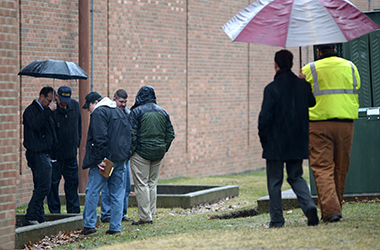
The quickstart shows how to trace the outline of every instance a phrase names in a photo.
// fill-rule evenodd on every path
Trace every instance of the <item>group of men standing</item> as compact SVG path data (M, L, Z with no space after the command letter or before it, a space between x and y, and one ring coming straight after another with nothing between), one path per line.
M317 51L319 60L304 66L297 77L291 70L293 63L293 54L287 50L280 50L275 54L274 63L276 73L273 81L265 87L263 100L258 122L259 135L267 165L267 183L270 200L270 223L267 227L282 227L285 222L282 211L281 194L284 163L288 174L288 181L296 195L310 226L318 225L319 221L316 206L311 196L306 182L302 177L303 173L302 166L303 159L308 159L313 173L321 212L321 219L326 222L338 222L342 217L342 203L353 135L353 120L358 118L358 95L360 87L360 77L356 66L351 62L337 56L333 45L321 45ZM83 212L84 228L81 233L85 235L96 232L96 209L101 192L102 196L101 221L111 223L107 234L120 233L122 221L130 221L126 216L131 185L130 177L131 166L140 221L133 221L131 225L151 224L156 211L157 185L161 162L175 136L169 116L156 102L155 90L150 86L143 86L137 93L134 106L129 110L126 106L128 96L125 90L117 90L112 100L95 92L89 92L82 108L88 110L91 116L87 139L86 152L83 162L83 169L89 168L89 177L86 189L85 207ZM32 170L34 186L33 195L29 203L25 218L26 224L37 224L45 221L43 200L47 196L50 213L60 213L60 202L58 193L59 183L62 176L66 179L64 187L68 213L79 213L77 148L80 144L82 129L79 103L71 98L71 89L67 86L61 86L56 94L53 88L45 87L41 89L39 97L28 106L23 115L24 133L24 143L28 165ZM107 178L99 172L105 168L104 158L113 162L113 173Z
M303 159L308 159L314 178L322 220L326 222L339 222L342 217L342 204L345 184L350 162L350 154L353 137L353 120L358 118L360 78L357 68L352 62L338 57L333 44L317 45L317 52L318 60L304 66L297 77L291 70L293 63L293 54L287 50L281 50L276 52L274 60L276 74L273 81L265 87L263 100L258 123L259 135L263 150L263 156L266 160L267 168L267 183L270 200L270 222L268 228L283 227L285 222L282 211L281 190L283 179L283 169L285 163L288 176L287 180L296 194L299 204L308 220L308 225L313 226L318 225L319 221L316 206L312 198L306 182L302 177L303 172L302 165Z
M96 220L96 209L101 192L101 221L110 223L110 227L106 234L113 234L121 231L121 221L130 221L126 216L129 196L131 190L129 158L131 158L138 210L140 218L138 222L133 221L131 225L138 225L153 222L156 206L156 189L161 161L168 150L175 135L168 113L156 104L156 96L152 86L143 86L139 91L131 112L126 106L128 94L125 90L119 89L111 100L107 97L103 97L96 92L91 92L86 96L83 108L89 111L91 117L88 132L85 155L82 168L89 169L89 178L87 183L85 205L83 213L84 227L81 233L85 235L96 232L95 226ZM82 132L82 124L79 103L71 98L72 92L68 86L61 86L56 93L52 87L45 87L41 89L39 97L28 106L23 115L24 133L24 145L26 149L26 158L33 175L34 190L25 217L25 225L31 225L45 222L43 203L46 196L50 213L60 213L59 185L62 175L65 180L64 189L66 197L68 213L80 213L80 208L78 194L78 175L77 152L80 143ZM113 164L113 170L109 177L105 177L99 172L105 168L104 159L110 160Z

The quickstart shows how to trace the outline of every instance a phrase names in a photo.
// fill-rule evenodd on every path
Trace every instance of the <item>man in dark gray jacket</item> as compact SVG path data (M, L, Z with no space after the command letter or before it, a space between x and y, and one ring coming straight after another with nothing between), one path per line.
M78 174L77 151L80 145L82 133L82 126L80 109L77 101L71 98L72 92L70 87L66 86L60 86L56 94L57 102L57 109L53 112L53 116L58 142L51 152L52 164L52 179L51 188L47 198L49 209L51 213L61 213L61 206L59 194L59 186L62 175L65 182L64 187L66 202L67 213L80 213L80 207L78 193Z
M111 211L110 227L105 234L114 234L121 231L122 212L123 208L123 202L125 191L124 178L126 163L131 155L132 130L128 119L122 110L117 107L115 102L110 100L108 97L103 98L96 92L91 92L87 95L83 109L87 109L91 115L86 147L86 152L83 163L83 169L89 168L89 177L86 188L85 208L83 212L84 228L80 234L87 235L96 232L95 228L97 216L96 208L99 201L100 192L108 179L108 186L112 204ZM104 159L112 160L114 169L111 175L107 178L100 174L99 170L103 170L105 166Z
M267 183L270 200L270 216L271 220L268 227L282 227L285 222L282 211L281 188L283 180L283 170L285 162L288 176L287 180L291 186L296 195L301 208L308 219L308 225L318 225L317 208L312 198L306 182L302 177L303 173L302 165L303 159L308 159L309 155L309 116L308 108L315 105L315 98L311 91L310 84L303 79L298 78L291 70L293 63L293 54L287 50L280 50L275 55L275 67L276 73L273 81L266 86L264 90L264 96L258 123L259 135L263 150L263 156L266 160L267 170Z

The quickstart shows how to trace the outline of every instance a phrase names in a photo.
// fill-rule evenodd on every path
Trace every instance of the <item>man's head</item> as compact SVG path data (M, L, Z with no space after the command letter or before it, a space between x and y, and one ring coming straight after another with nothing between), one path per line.
M88 113L92 113L96 105L102 98L100 94L96 92L90 92L90 93L86 95L85 99L85 103L82 108L85 109L86 109L90 112Z
M71 100L71 96L72 92L70 87L66 86L60 86L57 92L57 103L59 107L64 108L66 107Z
M43 87L40 91L38 101L41 105L43 108L47 108L52 101L54 100L54 96L55 92L53 88L49 86L45 87Z
M317 47L317 56L319 57L324 54L329 53L334 53L336 52L335 47L335 45L333 44L321 44L323 45L319 45L315 46Z
M120 89L115 92L113 99L116 103L117 107L118 107L122 110L124 110L126 106L128 95L126 91L122 89Z
M293 65L293 54L288 50L282 49L284 50L277 51L275 54L275 59L274 57L275 64L275 68L277 72L280 69L291 69Z

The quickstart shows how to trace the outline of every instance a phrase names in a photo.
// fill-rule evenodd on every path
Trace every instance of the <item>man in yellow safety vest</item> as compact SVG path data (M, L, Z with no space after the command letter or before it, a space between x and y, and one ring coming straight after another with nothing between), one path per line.
M308 64L303 67L299 77L305 78L311 85L313 93L316 99L316 106L309 108L309 144L310 154L309 161L313 174L323 221L326 222L338 222L342 217L342 209L341 204L343 197L347 173L349 168L350 154L353 137L353 120L358 119L358 110L359 106L358 95L360 87L360 78L359 73L355 65L350 61L344 59L337 56L334 45L319 45L317 49L318 60Z

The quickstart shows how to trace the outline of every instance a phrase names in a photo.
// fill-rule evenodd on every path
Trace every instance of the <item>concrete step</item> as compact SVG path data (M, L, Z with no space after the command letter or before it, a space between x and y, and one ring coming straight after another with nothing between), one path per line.
M292 209L299 208L299 206L296 195L295 194L292 189L290 189L282 192L282 206L283 210L288 210ZM371 199L380 198L380 193L360 193L354 194L344 194L344 197L343 195L345 201L354 201L358 199L360 200L367 199L367 197L370 201ZM262 197L257 200L259 214L265 213L269 213L269 195ZM316 204L318 203L318 199L316 195L312 195L312 197ZM309 188L310 190L310 185Z

